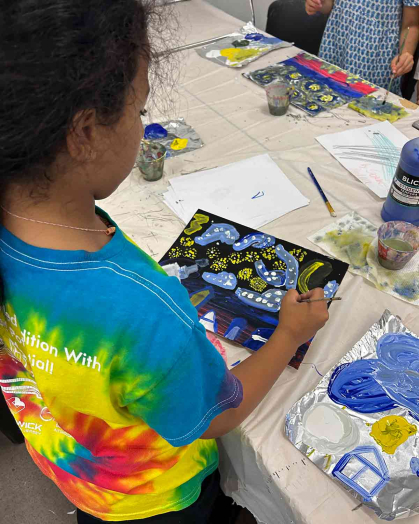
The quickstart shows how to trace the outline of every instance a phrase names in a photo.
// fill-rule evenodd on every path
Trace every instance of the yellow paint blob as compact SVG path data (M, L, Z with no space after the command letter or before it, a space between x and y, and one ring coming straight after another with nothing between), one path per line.
M309 291L308 286L308 282L312 274L320 267L324 266L324 263L320 262L315 262L304 270L300 275L298 279L298 287L301 292L302 293L306 293Z
M170 146L172 150L180 150L184 149L187 145L188 143L188 139L185 139L178 138L174 139Z
M208 216L197 213L198 214L195 214L192 221L191 222L189 227L184 230L185 235L190 235L199 231L202 229L202 224L208 223L209 219L209 217Z
M244 61L244 60L255 57L262 53L266 48L253 49L239 48L227 48L220 51L221 56L226 57L231 63Z
M417 428L415 425L409 424L405 418L400 416L386 416L373 424L371 433L370 434L381 448L388 454L394 454L397 448L407 440L411 436L416 434Z

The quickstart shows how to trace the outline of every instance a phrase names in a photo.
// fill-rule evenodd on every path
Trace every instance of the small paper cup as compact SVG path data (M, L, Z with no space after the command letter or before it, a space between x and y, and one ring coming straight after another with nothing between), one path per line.
M292 91L292 87L284 81L278 81L266 86L265 90L267 98L269 110L270 114L274 116L281 116L285 114L288 110L290 102L290 96Z
M136 164L142 174L144 179L148 181L156 181L162 178L164 169L164 163L167 153L166 148L161 144L157 142L153 142L142 140L137 158Z
M384 268L392 270L400 270L416 255L419 249L419 227L407 222L399 221L391 221L382 225L378 231L378 258L379 262Z

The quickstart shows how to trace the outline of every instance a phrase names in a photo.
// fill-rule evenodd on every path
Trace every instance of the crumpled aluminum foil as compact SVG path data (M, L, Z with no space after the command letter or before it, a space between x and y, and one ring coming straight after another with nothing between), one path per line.
M253 34L260 34L262 37L271 39L275 38L268 35L265 35L255 28L252 22L248 22L237 32L226 35L222 38L218 38L195 50L201 57L219 64L235 68L244 66L256 60L262 56L273 50L291 46L294 44L278 39L278 43L274 43L263 41L258 41L252 40L249 46L241 49L249 49L260 50L262 51L254 56L234 61L230 61L227 57L220 56L219 51L228 48L234 47L233 42L237 40L244 40L242 36Z
M333 476L332 472L338 463L350 450L339 449L333 453L323 450L314 447L309 435L304 426L309 410L320 403L342 410L342 406L333 402L328 395L328 386L334 370L340 365L364 359L377 359L376 346L379 339L386 333L407 333L419 338L405 327L399 318L386 310L381 318L362 338L323 378L315 389L300 399L287 414L285 429L287 436L296 447L332 479L346 489L362 503L372 509L381 519L390 521L399 518L411 517L419 512L419 477L411 471L410 464L412 457L419 457L419 431L396 449L394 454L386 454L370 435L372 424L386 416L395 415L404 417L409 424L413 424L419 428L419 423L410 415L408 410L402 407L379 413L364 414L345 408L344 413L349 417L355 433L359 432L359 440L355 446L373 446L379 451L388 469L388 474L390 478L372 499L367 501L356 491ZM371 487L371 481L368 477L369 470L364 476L363 485Z
M163 138L148 138L145 135L144 139L162 144L167 150L166 158L177 156L203 147L204 143L196 131L189 125L185 122L184 118L180 118L159 123L167 132L167 136ZM172 147L175 141L180 139L181 140L187 139L186 145L178 149ZM138 167L139 156L137 158L135 166ZM147 125L145 131L147 132Z

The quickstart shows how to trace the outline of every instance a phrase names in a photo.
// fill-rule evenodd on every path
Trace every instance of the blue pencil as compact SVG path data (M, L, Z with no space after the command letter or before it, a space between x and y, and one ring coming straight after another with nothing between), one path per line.
M337 217L337 215L333 208L322 189L315 176L311 169L308 167L307 169L309 174L318 190L322 197L332 217Z

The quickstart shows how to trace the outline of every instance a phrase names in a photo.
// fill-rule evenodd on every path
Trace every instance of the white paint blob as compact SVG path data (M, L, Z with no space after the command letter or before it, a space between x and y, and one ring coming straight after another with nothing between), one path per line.
M348 413L344 410L333 405L324 403L319 403L310 408L304 415L302 424L304 431L303 442L312 447L321 453L340 455L356 447L359 441L359 432Z

